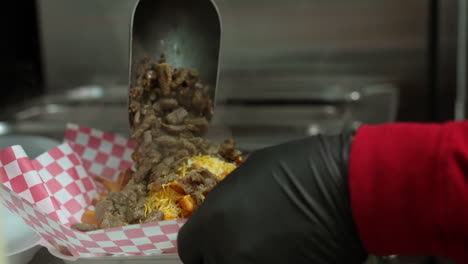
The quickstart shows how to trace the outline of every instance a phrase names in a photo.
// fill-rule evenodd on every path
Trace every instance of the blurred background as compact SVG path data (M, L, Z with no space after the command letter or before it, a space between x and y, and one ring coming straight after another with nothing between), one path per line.
M213 124L221 127L236 139L241 149L247 152L273 144L318 133L335 133L346 127L356 126L362 123L374 124L398 121L434 122L455 119L464 119L466 111L465 98L466 88L466 1L418 0L288 0L213 0L219 9L223 31L216 111ZM14 11L4 15L13 21L20 21L6 41L14 50L14 56L5 56L6 85L1 86L0 135L34 134L61 140L67 122L72 122L128 136L128 122L126 108L128 87L130 19L136 0L24 0L14 2ZM404 261L391 259L389 263L443 263L434 258L412 258Z
M459 117L464 115L464 94L456 91L467 88L457 77L459 30L460 22L459 1L415 0L398 0L386 1L364 0L349 1L273 0L215 0L221 15L223 32L215 124L227 127L243 149L249 150L311 134L337 131L344 127L364 123L380 123L394 121L418 121L427 122L454 119L457 105ZM128 81L128 56L131 13L136 0L26 0L15 2L17 12L7 14L24 22L16 25L15 37L6 39L15 48L16 56L4 64L14 66L14 73L6 77L11 84L3 87L0 133L39 133L61 139L64 122L71 121L126 135L128 131L125 110Z

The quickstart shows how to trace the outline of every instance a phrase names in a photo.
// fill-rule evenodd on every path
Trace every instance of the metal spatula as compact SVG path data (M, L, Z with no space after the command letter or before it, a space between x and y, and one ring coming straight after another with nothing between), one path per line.
M212 90L211 95L214 103L217 80L221 32L219 15L215 6L211 0L139 0L136 5L132 16L130 43L130 89L134 83L136 66L144 56L148 56L152 60L157 61L161 54L165 54L167 61L175 67L182 67L197 70L201 82L210 86Z

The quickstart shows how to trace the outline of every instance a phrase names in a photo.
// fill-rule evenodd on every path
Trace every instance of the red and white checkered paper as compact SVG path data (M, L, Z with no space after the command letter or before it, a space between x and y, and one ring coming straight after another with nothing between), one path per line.
M110 134L94 129L68 124L65 138L65 143L41 155L34 160L30 160L21 146L12 146L0 152L0 190L1 202L13 212L17 214L43 238L64 254L76 256L93 256L107 254L120 254L136 255L172 252L176 249L177 233L186 220L159 221L155 223L132 225L116 228L100 230L85 233L71 229L70 225L79 221L84 211L90 208L91 200L98 196L101 187L92 178L96 176L115 181L122 170L132 166L131 154L134 148L134 144L122 137Z

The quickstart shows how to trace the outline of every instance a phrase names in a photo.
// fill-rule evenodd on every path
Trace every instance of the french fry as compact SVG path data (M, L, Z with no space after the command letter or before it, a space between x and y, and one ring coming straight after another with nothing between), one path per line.
M133 176L133 172L131 168L128 168L121 172L118 178L118 184L119 190L122 190L128 183Z
M184 211L184 214L188 216L192 214L192 212L196 209L196 205L194 200L191 196L187 195L180 199L178 202L180 206Z
M98 223L95 216L95 211L91 211L89 210L84 212L81 218L81 222L88 224L93 224L97 226L98 226Z
M93 200L92 198L91 204L94 206L96 206L98 202L100 199L98 198L94 198Z
M120 191L120 188L118 183L110 181L106 179L99 177L95 177L95 180L103 184L109 192L115 192Z
M224 179L224 178L230 173L226 172L224 173L223 173L219 175L216 176L216 178L220 181Z
M180 194L186 195L184 194L186 194L183 188L179 185L177 181L175 181L171 183L170 186L174 191Z
M244 161L243 162L242 156L238 156L234 161L234 163L238 166L242 165Z
M95 177L95 180L99 182L104 185L106 189L110 192L117 192L122 190L128 183L133 176L133 172L132 172L131 168L126 168L128 169L123 170L119 175L117 182L113 182L103 178L99 177Z

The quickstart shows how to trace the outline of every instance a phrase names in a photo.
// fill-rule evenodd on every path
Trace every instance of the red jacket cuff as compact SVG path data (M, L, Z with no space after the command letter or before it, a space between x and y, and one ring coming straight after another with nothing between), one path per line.
M393 124L361 127L355 136L351 150L349 167L350 179L350 190L353 213L362 241L369 252L378 255L436 255L462 259L468 255L468 122L453 122L441 125L433 124Z

